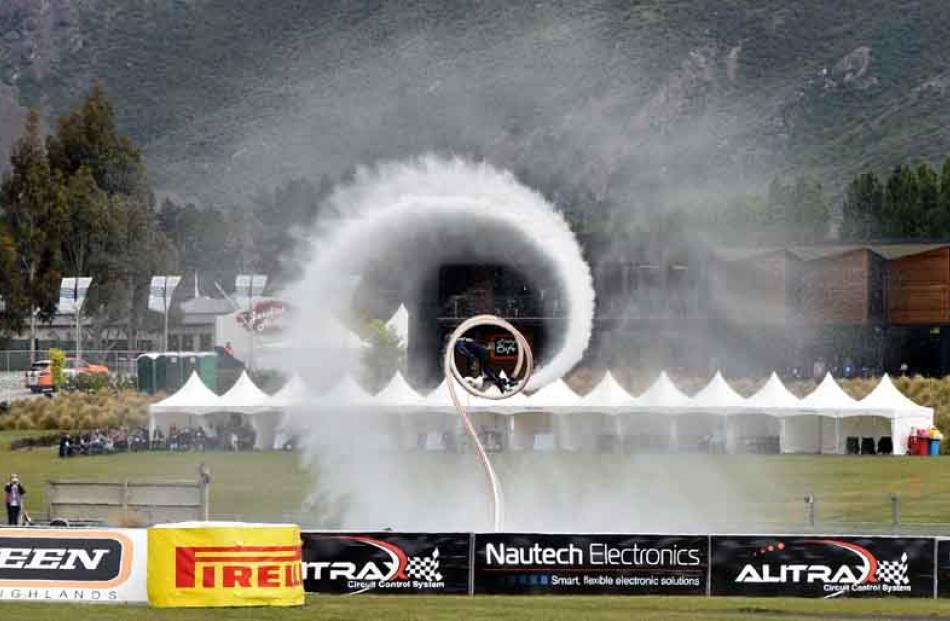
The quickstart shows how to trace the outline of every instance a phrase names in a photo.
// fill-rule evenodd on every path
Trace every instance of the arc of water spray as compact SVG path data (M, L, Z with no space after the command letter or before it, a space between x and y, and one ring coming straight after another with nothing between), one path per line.
M490 492L490 506L494 531L501 531L503 516L503 495L499 480L486 451L464 407L461 403L455 389L456 383L473 396L497 400L509 398L523 391L533 371L533 354L524 336L510 323L496 316L490 315L478 315L467 320L458 326L449 339L444 358L444 371L451 399L471 440L488 480ZM512 334L518 345L517 361L512 377L518 377L524 367L524 375L511 392L494 394L490 392L482 394L466 383L457 368L454 353L456 341L472 328L489 325L501 328Z

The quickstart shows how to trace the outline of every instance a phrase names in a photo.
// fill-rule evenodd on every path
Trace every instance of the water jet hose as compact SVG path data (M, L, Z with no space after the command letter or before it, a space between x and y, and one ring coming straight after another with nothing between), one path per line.
M492 520L495 533L502 529L503 499L500 483L482 443L470 419L455 390L456 383L461 386L471 395L492 400L501 400L509 398L521 392L527 384L533 371L533 355L525 337L510 323L496 316L490 315L479 315L462 322L452 334L447 344L444 361L444 370L451 399L472 442L489 482ZM464 380L455 363L455 342L473 328L486 325L498 327L510 333L517 342L517 362L511 378L516 378L524 371L524 375L509 392L488 393L482 394Z

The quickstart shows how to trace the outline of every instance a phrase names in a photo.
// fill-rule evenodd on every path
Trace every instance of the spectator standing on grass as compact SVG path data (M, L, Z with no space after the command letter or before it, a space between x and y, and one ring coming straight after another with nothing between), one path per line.
M13 473L8 483L4 487L5 499L8 521L8 525L15 526L19 524L19 519L26 491L20 482L17 474Z

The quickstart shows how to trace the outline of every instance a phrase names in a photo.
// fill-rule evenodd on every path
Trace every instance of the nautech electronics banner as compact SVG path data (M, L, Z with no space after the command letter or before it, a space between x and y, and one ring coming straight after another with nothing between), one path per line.
M601 594L634 595L642 594L705 595L708 564L708 536L522 534L486 534L475 536L474 593L479 594Z
M147 535L145 530L122 529L19 529L0 529L0 600L89 602L94 603L146 602Z
M307 592L345 594L367 592L375 594L467 594L469 590L471 534L465 533L320 532L303 532L303 547L304 587Z
M289 525L213 525L171 525L152 528L148 530L149 552L148 592L150 603L159 607L240 606L293 606L305 603L301 580L301 548L299 527Z
M934 566L933 539L914 538L815 536L778 536L712 537L712 595L831 597L879 596L933 597Z

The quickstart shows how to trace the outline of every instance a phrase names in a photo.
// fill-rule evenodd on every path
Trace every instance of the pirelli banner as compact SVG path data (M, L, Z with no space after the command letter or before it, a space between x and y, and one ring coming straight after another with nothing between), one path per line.
M374 594L469 594L471 534L467 533L325 532L304 532L302 536L304 588L306 592L317 593L350 594L367 592Z
M145 530L121 529L12 529L0 529L0 600L85 602L92 603L143 603L148 601L146 588L147 538Z
M548 534L510 534L476 534L474 557L474 594L598 594L631 595L663 594L676 595L705 595L707 591L708 553L708 536Z
M186 523L160 526L149 529L148 596L152 605L160 607L257 606L296 606L304 603L301 573L301 547L299 527L292 525L263 525L232 523Z
M712 554L711 595L823 597L879 597L883 596L934 597L934 538L816 536L759 536L713 537L711 545Z

